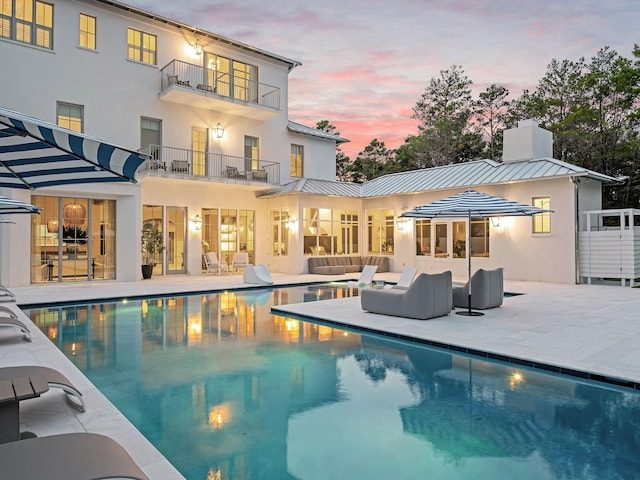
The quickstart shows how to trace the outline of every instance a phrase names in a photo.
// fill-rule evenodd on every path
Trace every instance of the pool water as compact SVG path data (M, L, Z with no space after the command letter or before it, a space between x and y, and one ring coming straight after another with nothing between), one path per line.
M558 376L445 352L414 344L270 314L269 305L345 297L355 292L337 285L293 287L92 304L35 308L27 312L40 328L187 479L395 479L636 479L640 471L640 395L631 390L611 389Z

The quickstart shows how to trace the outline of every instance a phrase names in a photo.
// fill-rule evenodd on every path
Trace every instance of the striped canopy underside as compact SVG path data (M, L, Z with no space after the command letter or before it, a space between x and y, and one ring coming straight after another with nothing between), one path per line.
M28 214L33 213L39 214L42 208L31 204L12 199L4 196L0 196L0 214L5 214L24 213ZM0 223L2 223L2 219L0 219Z
M466 191L431 203L426 205L417 207L400 215L401 217L422 218L428 218L445 217L449 218L476 217L519 216L529 216L553 211L543 209L522 203L508 200L472 190Z
M71 184L111 182L135 182L135 172L145 159L140 154L105 143L93 138L4 109L0 109L0 187L28 189Z

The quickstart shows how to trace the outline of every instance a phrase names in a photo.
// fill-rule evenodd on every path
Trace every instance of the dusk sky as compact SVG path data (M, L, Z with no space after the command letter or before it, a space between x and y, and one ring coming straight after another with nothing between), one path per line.
M352 160L375 138L396 149L408 135L417 133L416 121L411 118L413 108L432 78L453 65L460 65L473 83L474 96L494 83L510 89L510 99L518 97L525 88L534 89L552 58L575 60L581 57L589 59L607 45L629 59L634 43L640 43L640 0L410 0L382 1L326 0L319 2L284 0L191 0L183 2L172 0L123 0L132 5L301 62L289 75L289 119L310 126L323 119L329 120L349 142L341 148Z

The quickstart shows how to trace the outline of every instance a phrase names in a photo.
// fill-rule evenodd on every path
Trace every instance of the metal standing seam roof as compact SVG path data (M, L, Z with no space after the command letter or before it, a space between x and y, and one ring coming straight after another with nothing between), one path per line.
M350 141L345 138L338 135L332 134L328 132L314 128L305 126L301 124L292 121L288 121L287 128L292 132L314 136L325 139L333 140L337 143L345 143Z
M589 178L610 185L619 184L621 180L574 165L551 158L501 163L490 160L480 160L386 175L361 184L333 181L302 179L272 190L260 193L260 197L265 197L298 193L366 198L447 189L555 178L579 176Z

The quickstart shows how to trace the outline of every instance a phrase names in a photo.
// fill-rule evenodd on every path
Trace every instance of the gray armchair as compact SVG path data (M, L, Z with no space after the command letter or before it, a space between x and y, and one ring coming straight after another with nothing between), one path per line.
M503 276L503 268L498 268L494 270L488 270L480 269L476 271L468 282L464 286L453 288L453 306L467 308L469 305L468 297L469 291L469 283L471 283L471 309L485 309L498 307L502 304L504 295Z
M449 314L452 309L452 278L451 271L438 274L421 274L413 281L408 289L369 289L361 290L361 306L363 310L373 313L424 320Z

